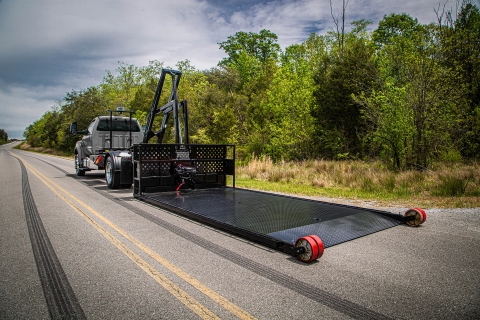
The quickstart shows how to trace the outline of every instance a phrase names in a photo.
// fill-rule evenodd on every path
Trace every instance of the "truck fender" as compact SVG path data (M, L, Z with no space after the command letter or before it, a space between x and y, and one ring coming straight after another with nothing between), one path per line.
M109 151L105 156L105 162L107 158L110 157L113 159L114 166L114 170L117 171L121 171L121 167L122 157L120 154L126 152L120 151Z
M107 157L111 157L113 161L114 166L113 171L120 172L120 181L121 185L128 185L133 183L133 172L132 155L125 151L109 151L105 156L105 162Z

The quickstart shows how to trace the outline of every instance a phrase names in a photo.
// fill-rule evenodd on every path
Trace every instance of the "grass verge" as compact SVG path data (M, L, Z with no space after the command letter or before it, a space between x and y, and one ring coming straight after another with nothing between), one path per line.
M397 172L393 172L387 168L380 162L342 161L311 160L299 162L283 162L275 163L269 158L256 158L236 169L236 186L245 188L307 196L354 200L366 200L389 206L393 205L430 208L434 207L463 208L480 207L480 164L438 164L429 170L420 172L415 170Z
M60 157L64 158L73 159L73 153L71 152L58 151L58 150L51 149L40 147L32 147L27 143L24 141L15 146L14 149L16 149L34 152L44 154L54 155Z

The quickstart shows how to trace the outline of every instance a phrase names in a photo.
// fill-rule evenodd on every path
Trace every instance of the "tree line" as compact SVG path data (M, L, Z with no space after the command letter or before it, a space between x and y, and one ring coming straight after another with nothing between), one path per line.
M9 141L8 136L8 134L5 130L1 129L0 130L0 145L7 143Z
M426 168L436 161L460 161L464 159L479 159L480 152L480 10L472 1L465 0L454 10L436 10L437 22L423 25L410 15L393 13L384 17L374 31L367 31L371 21L361 20L352 22L352 31L345 32L343 28L323 35L312 34L303 43L292 45L282 51L277 42L277 35L268 30L257 32L238 32L219 44L227 56L210 70L196 70L188 60L178 62L176 66L183 73L179 89L179 99L189 101L189 126L191 143L225 143L237 145L237 157L241 159L264 155L276 160L299 160L316 158L335 159L381 159L395 169ZM108 71L100 84L80 91L71 91L55 106L27 128L24 135L29 145L72 151L76 140L68 135L68 123L76 121L80 129L86 128L92 119L120 106L133 111L143 125L151 105L163 62L151 61L148 66L138 67L120 62L114 73Z

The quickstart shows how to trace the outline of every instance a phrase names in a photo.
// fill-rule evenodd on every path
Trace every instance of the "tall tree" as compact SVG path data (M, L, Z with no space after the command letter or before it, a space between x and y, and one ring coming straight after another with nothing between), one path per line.
M393 13L389 15L385 15L379 23L379 25L372 35L372 39L377 46L380 47L393 44L399 37L410 38L419 31L420 27L418 20L413 18L409 15L405 13L399 14Z
M270 87L267 91L268 100L263 105L265 113L268 117L268 141L266 147L266 151L274 160L278 160L282 159L286 160L311 158L315 149L313 146L313 140L314 122L311 113L314 101L313 94L314 87L313 74L308 61L305 59L306 47L299 45L292 45L286 49L285 53L282 57L282 65L275 74Z
M372 125L368 137L375 141L382 151L387 151L394 160L396 167L412 166L425 168L441 153L450 149L452 145L451 129L458 119L455 111L456 103L459 98L458 92L451 84L450 78L454 75L451 69L442 64L442 57L435 26L431 25L426 26L418 25L415 20L402 15L401 20L397 14L384 17L380 24L380 32L374 31L376 42L381 44L377 53L377 60L380 67L378 82L378 87L369 98L363 99L365 106L364 118ZM384 33L386 25L389 31Z
M440 35L440 42L444 59L444 66L450 68L454 77L450 77L451 83L461 95L457 102L459 109L456 111L461 114L462 118L456 130L453 134L461 138L458 144L460 145L462 155L469 158L480 157L480 43L480 9L472 3L474 1L464 0L461 2L457 2L457 7L455 11L451 9L441 13L437 9L438 27Z
M225 70L233 70L240 80L235 87L236 91L231 91L224 110L216 115L228 116L229 120L233 114L238 119L236 123L240 130L235 132L241 144L240 151L245 154L257 153L257 154L265 152L266 140L266 118L262 106L267 98L267 91L278 67L278 58L281 50L277 42L277 35L267 30L261 30L260 33L237 32L234 36L230 36L226 41L219 43L221 49L224 49L228 56L219 63L219 67ZM230 119L228 123L235 124Z
M4 144L8 142L8 135L6 131L2 129L0 129L0 144Z
M335 35L331 33L325 37L327 44L326 49L330 51L321 62L314 77L316 85L315 93L316 103L312 111L315 121L315 136L317 141L318 153L324 156L333 158L356 157L362 154L361 136L365 128L361 114L362 105L352 98L352 94L358 94L371 91L377 73L374 58L373 60L374 47L371 42L366 27L371 22L362 20L354 23L354 29L346 35L346 40L343 55L337 46L333 45L336 40Z
M227 40L219 43L221 49L225 50L228 56L219 63L222 65L230 65L233 63L238 63L242 56L242 54L254 57L256 59L261 63L262 63L269 59L277 60L281 50L279 44L277 43L278 39L277 35L269 30L264 29L257 33L240 31L233 36L229 36Z

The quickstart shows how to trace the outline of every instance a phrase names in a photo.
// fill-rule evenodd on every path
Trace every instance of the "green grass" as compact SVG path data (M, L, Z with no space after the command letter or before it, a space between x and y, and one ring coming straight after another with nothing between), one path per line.
M455 197L464 195L467 191L469 183L474 182L474 177L461 174L457 176L447 175L440 175L438 184L436 189L434 193L439 196L450 197Z

